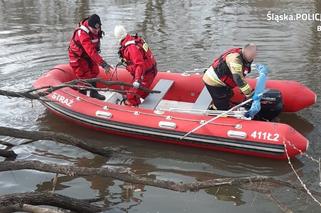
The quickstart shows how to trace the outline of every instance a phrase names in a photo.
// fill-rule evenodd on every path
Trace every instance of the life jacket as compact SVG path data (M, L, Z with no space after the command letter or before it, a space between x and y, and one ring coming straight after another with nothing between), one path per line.
M247 62L244 58L242 52L242 48L231 48L223 53L221 56L215 59L212 65L216 74L219 79L229 87L232 88L236 87L238 85L234 82L232 74L226 62L226 57L230 54L234 53L238 53L239 55L238 57L241 61L243 66L242 68L243 72L243 76L245 76L249 73L251 72L251 63L253 62Z
M80 30L84 32L89 35L92 41L98 39L97 43L95 46L97 52L99 53L100 51L100 39L103 37L104 33L101 29L98 34L99 35L94 35L91 33L90 32L89 28L85 26L85 22L88 21L89 17L88 17L79 22L78 26L75 30L71 39L70 46L69 44L68 50L73 53L74 56L77 57L82 57L86 59L90 58L89 57L81 44L79 40L78 41L75 39L76 35L76 33Z
M156 62L154 58L153 54L149 46L142 37L141 37L136 34L135 36L131 36L133 39L126 42L127 43L122 42L118 52L120 58L122 63L123 63L127 66L129 66L133 64L133 62L129 59L124 57L124 53L127 47L131 46L129 45L133 45L137 46L142 54L143 58L149 69L155 66L156 66Z

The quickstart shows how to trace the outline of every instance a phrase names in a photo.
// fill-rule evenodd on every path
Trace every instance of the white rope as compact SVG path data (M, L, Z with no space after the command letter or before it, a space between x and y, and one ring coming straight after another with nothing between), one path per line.
M321 202L315 198L308 188L307 187L306 185L300 177L294 167L292 163L291 162L287 149L287 145L285 141L285 139L283 139L284 149L285 147L285 152L288 162L288 163L296 176L298 180L309 196L320 206L321 206ZM291 143L288 142L290 146Z
M321 166L320 157L319 159L319 177L320 181L319 182L319 186L321 186Z
M320 163L319 160L316 159L306 153L302 152L302 150L298 149L296 146L291 143L288 143L291 147L300 153L300 155L301 155L309 159L314 162L319 164Z
M196 131L206 125L212 122L217 119L226 115L236 109L252 101L253 99L251 98L233 107L229 110L225 111L222 113L198 126L193 129L185 134L185 135L180 138L181 140L188 136L190 134Z
M180 112L194 114L201 115L216 116L222 113L225 113L225 111L219 110L209 110L195 109L177 108L172 107L172 108L167 109L163 108L160 108L160 110L167 111L165 110L172 112ZM251 119L247 118L244 116L247 111L248 110L241 110L239 111L232 111L229 113L225 115L228 117L234 117L242 119Z

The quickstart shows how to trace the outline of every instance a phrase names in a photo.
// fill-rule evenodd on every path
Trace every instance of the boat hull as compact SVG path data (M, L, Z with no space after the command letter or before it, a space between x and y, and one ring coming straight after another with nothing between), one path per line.
M287 152L290 157L294 157L308 148L308 140L303 136L291 127L285 124L248 120L226 117L220 118L198 130L194 133L183 139L181 138L184 134L212 117L211 116L190 114L177 112L162 111L155 111L146 109L117 105L96 100L79 93L78 91L68 88L63 88L52 93L47 96L48 101L43 104L54 113L64 119L66 119L84 127L112 134L158 142L174 144L246 155L266 158L281 159L286 159L284 144L287 144ZM200 75L185 76L175 73L159 73L158 78L172 79L175 81L173 90L177 91L175 98L175 93L170 93L165 96L165 100L172 100L190 102L194 102L202 87ZM73 73L68 65L62 65L57 67L38 79L34 84L35 88L51 85L54 86L74 79ZM191 78L188 80L200 81L193 87L183 88L181 82L187 77ZM119 71L118 78L123 81L130 81L130 78L125 71ZM297 109L293 108L285 108L289 111L296 110L303 106L296 106ZM100 77L107 79L109 78L101 71ZM282 82L278 81L276 87L280 86ZM120 87L112 87L115 89L125 89ZM235 101L238 98L236 93ZM310 92L307 88L303 88Z

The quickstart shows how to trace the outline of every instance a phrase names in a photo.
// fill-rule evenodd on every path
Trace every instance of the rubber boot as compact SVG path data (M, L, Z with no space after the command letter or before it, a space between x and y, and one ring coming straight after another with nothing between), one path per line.
M86 95L87 95L87 90L81 89L80 88L79 93Z
M98 93L98 91L94 90L90 90L90 97L95 98L101 100L105 100L105 96ZM92 86L96 88L96 83L92 83Z

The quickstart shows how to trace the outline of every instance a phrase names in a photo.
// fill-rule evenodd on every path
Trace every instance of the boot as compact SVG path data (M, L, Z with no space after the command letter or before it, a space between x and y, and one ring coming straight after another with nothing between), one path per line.
M90 97L95 98L101 100L105 100L105 96L100 94L95 90L91 90L90 93Z
M82 89L78 91L80 92L79 93L86 95L87 95L87 90Z
M105 96L102 95L97 92L99 91L94 90L90 90L90 97L91 97L101 100L105 100ZM96 87L96 83L92 83L92 85L95 89Z

